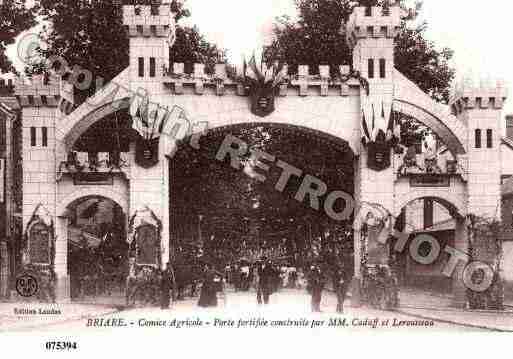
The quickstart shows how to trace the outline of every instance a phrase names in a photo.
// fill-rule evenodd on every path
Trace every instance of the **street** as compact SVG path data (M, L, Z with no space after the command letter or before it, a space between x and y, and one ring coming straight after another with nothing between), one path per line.
M336 299L332 293L325 291L322 302L322 313L310 313L310 296L303 291L293 290L283 290L271 296L269 305L265 306L256 304L256 295L252 292L238 292L228 291L225 298L221 297L217 308L202 309L196 305L197 298L189 299L173 303L170 309L164 310L157 308L132 308L128 309L79 304L60 305L63 314L41 320L35 315L33 321L26 317L21 320L5 304L0 305L0 315L3 323L0 327L1 331L38 331L86 333L92 334L110 332L114 330L128 331L183 330L209 329L214 330L278 328L313 330L313 331L338 330L349 332L385 331L389 332L404 331L413 332L440 331L477 331L482 329L432 320L405 314L366 308L354 308L347 306L343 315L335 313ZM24 307L18 303L16 307Z

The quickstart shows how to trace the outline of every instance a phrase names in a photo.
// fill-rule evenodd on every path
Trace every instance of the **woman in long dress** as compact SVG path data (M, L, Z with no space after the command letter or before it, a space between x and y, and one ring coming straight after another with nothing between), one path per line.
M198 303L198 306L203 307L217 307L217 291L215 279L216 277L216 273L210 264L206 264L205 267L202 286L200 295Z

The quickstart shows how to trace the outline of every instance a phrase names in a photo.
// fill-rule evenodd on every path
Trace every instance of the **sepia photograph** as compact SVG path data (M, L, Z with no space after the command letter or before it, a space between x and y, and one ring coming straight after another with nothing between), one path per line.
M0 343L9 347L9 338L25 340L39 353L84 352L94 343L139 343L139 347L161 338L157 347L189 342L187 357L202 357L193 348L205 338L234 347L277 340L300 344L303 335L315 347L315 338L335 337L342 344L354 335L421 335L428 339L450 334L513 333L513 103L508 99L513 77L509 19L513 9L506 1L321 0L0 0Z

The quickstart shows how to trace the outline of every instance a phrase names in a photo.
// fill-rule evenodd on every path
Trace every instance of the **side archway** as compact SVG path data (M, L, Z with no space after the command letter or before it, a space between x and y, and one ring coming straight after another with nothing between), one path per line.
M467 131L464 123L450 113L449 107L435 102L430 96L426 94L416 85L395 69L394 76L394 98L393 109L395 111L414 118L431 129L436 133L454 156L466 154Z
M398 204L397 208L399 208L397 215L398 217L402 209L405 208L412 203L419 200L432 200L440 204L446 208L451 216L452 217L459 220L465 218L466 213L465 209L463 205L463 201L456 201L454 198L450 200L431 194L425 194L417 193L413 192L411 198L407 198Z
M126 68L108 84L83 103L69 115L62 118L60 125L56 127L56 142L65 146L66 151L70 150L77 139L92 125L106 116L123 109L129 107L132 95L129 86L129 68Z
M121 207L124 213L128 215L129 207L129 200L127 195L123 193L111 190L106 188L96 187L92 187L90 188L86 188L74 191L59 202L56 213L58 217L65 216L66 210L70 205L78 200L85 198L92 197L103 197L111 200Z
M130 98L119 99L102 105L92 110L75 123L73 127L64 128L63 134L65 134L62 140L68 153L70 151L75 143L80 137L85 132L93 125L107 116L129 107Z

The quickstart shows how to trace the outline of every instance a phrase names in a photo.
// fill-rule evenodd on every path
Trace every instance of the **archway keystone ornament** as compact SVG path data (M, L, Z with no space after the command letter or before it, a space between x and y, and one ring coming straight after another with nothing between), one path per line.
M364 110L362 109L362 145L367 148L368 155L367 162L368 167L375 171L383 171L391 166L391 150L397 146L400 140L400 126L397 122L392 107L389 114L386 115L383 103L382 104L381 115L377 122L376 120L374 103L371 105L372 109L372 120L371 127L368 126Z
M153 167L159 162L159 150L160 136L164 126L169 118L170 114L168 110L156 103L150 102L148 96L142 97L137 96L132 102L130 109L130 114L133 120L132 127L136 132L136 145L135 162L140 166L146 169Z
M262 60L259 68L256 63L255 55L254 54L248 64L244 63L244 74L243 81L246 87L249 88L249 94L251 102L251 112L260 117L266 117L275 111L275 98L279 90L280 85L286 81L287 73L287 67L283 64L274 64L268 68Z

